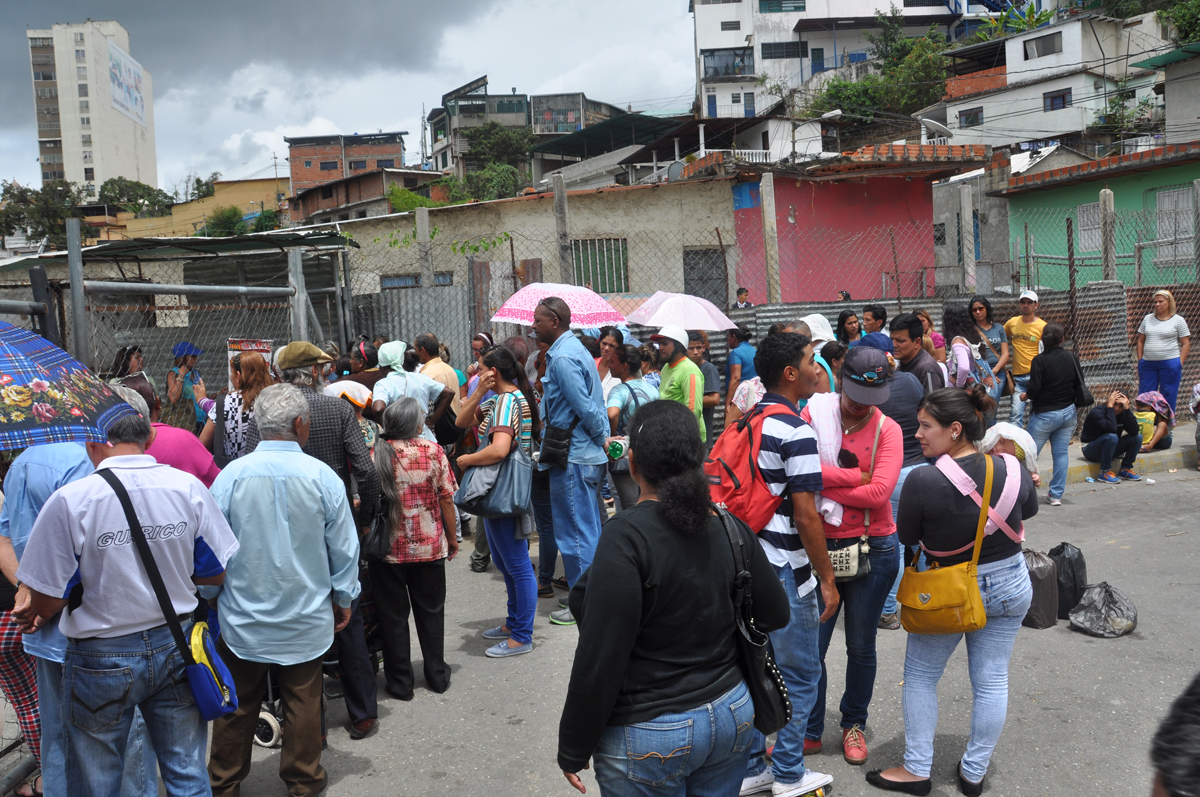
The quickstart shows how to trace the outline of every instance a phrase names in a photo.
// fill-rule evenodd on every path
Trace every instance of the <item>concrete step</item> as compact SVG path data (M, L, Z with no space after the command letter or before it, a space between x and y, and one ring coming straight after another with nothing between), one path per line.
M1196 423L1179 423L1173 430L1173 444L1171 449L1138 455L1134 468L1135 472L1141 475L1168 472L1173 470L1196 469L1198 462L1195 435ZM1099 465L1085 460L1082 455L1082 445L1077 441L1072 441L1069 450L1068 483L1080 483L1099 475ZM1052 471L1052 458L1050 445L1046 443L1038 459L1038 467L1043 479L1043 485L1048 484Z

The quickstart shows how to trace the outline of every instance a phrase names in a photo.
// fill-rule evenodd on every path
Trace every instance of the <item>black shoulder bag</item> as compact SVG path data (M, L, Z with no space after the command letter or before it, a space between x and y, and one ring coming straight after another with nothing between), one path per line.
M212 451L215 463L218 468L224 469L231 460L226 454L225 445L226 434L225 425L227 417L225 403L228 396L219 395L216 404L216 418L214 426L214 433L212 447Z
M1095 398L1087 386L1078 357L1072 352L1068 352L1072 359L1075 367L1075 372L1077 380L1074 390L1074 395L1073 400L1076 407L1081 409L1089 407L1095 403Z
M736 525L731 514L714 504L714 509L719 515L733 552L735 571L733 597L737 630L734 635L738 664L753 701L755 710L754 727L766 736L781 730L792 718L792 708L782 676L774 661L768 636L754 626L752 607L752 578L745 538Z

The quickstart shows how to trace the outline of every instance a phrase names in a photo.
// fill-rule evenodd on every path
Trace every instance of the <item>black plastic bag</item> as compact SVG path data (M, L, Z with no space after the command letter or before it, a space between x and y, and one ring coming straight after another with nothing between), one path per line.
M1085 559L1081 550L1070 543L1064 542L1049 551L1049 557L1053 560L1056 567L1058 587L1058 619L1069 619L1070 612L1082 599L1084 590L1088 584Z
M1033 589L1032 602L1022 624L1035 629L1043 629L1056 625L1058 609L1058 595L1057 570L1054 561L1046 554L1027 550L1023 550Z
M1094 636L1109 638L1119 637L1134 630L1137 625L1137 611L1132 601L1119 590L1105 582L1087 586L1080 603L1071 610L1069 619L1072 627Z

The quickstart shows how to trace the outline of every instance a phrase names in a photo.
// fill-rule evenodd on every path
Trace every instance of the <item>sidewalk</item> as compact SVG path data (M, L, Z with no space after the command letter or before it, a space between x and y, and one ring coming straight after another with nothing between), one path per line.
M1172 470L1194 470L1197 465L1197 452L1195 444L1195 423L1181 423L1173 429L1173 446L1167 450L1138 455L1134 468L1137 474L1150 474L1168 472ZM1099 465L1085 460L1082 455L1082 445L1077 441L1072 441L1069 450L1068 484L1085 482L1089 477L1096 478L1099 474ZM1050 446L1047 442L1038 459L1038 466L1044 483L1048 483L1052 469L1052 459Z

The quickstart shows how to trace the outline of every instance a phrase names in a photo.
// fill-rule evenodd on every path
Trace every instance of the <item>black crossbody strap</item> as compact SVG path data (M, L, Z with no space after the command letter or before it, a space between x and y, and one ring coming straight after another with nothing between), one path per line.
M740 622L747 622L752 615L752 577L746 552L744 539L737 528L729 512L713 504L713 509L718 513L732 549L735 567L734 594L735 615Z
M186 665L191 666L195 664L190 648L187 644L177 615L170 600L160 572L126 489L110 468L99 468L94 472L108 483L116 494L121 504L130 528L130 535L150 580L164 616Z

